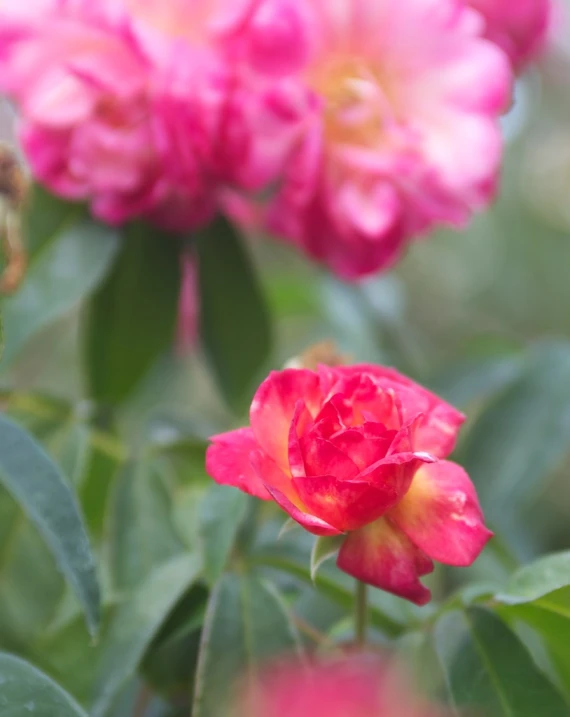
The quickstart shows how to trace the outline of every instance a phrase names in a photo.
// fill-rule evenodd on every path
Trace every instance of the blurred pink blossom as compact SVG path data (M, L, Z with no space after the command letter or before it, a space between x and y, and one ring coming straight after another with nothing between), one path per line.
M553 0L468 0L468 4L477 10L483 15L486 25L485 36L500 46L508 55L514 68L518 73L530 61L536 57L544 48L547 39L551 15L555 6Z
M494 195L501 156L501 138L497 120L510 102L512 75L506 56L493 44L481 38L483 19L460 0L346 0L333 3L328 0L273 0L274 13L285 15L296 11L305 30L299 36L304 50L297 53L304 64L298 74L307 91L302 137L289 160L279 190L267 209L267 224L272 232L297 245L345 279L355 279L391 265L399 258L408 241L440 224L463 227L475 211L486 207Z
M0 86L16 103L21 115L20 136L34 175L52 191L66 199L88 201L95 216L115 225L138 215L171 230L187 230L205 222L213 215L220 193L262 188L279 173L284 151L289 152L292 139L289 127L298 120L286 105L284 94L274 83L276 73L292 69L295 59L279 64L259 43L248 41L248 27L266 0L204 0L196 3L185 0L34 0L27 5L17 0L5 0L0 11ZM282 44L292 37L277 38Z
M315 662L307 667L294 662L281 664L263 671L259 679L249 679L237 702L236 717L315 717L322 715L329 717L443 717L444 712L417 696L406 678L389 663L372 654L353 654L352 656Z

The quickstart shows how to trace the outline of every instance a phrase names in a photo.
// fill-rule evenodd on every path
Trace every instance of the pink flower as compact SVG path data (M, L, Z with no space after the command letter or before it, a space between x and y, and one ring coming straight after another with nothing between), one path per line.
M67 199L89 201L94 215L114 225L139 215L171 230L187 230L209 221L220 201L232 192L262 188L275 177L292 142L291 126L298 124L297 111L288 105L296 97L293 91L285 93L275 81L276 71L290 71L290 62L279 65L277 52L266 52L264 75L260 58L263 51L248 39L248 27L267 0L173 0L167 3L155 0L32 0L32 5L9 0L0 9L0 86L16 102L21 114L21 138L34 175L55 193ZM280 55L285 55L282 38Z
M296 521L316 536L346 535L336 562L341 569L359 579L422 605L430 600L430 593L418 579L433 570L433 560L457 566L469 566L481 552L489 537L473 485L462 467L444 459L452 452L464 416L448 404L394 370L371 365L343 367L319 367L317 371L290 369L270 374L257 391L250 410L250 426L213 437L206 459L207 472L219 483L232 485L260 498L274 500Z
M468 0L468 4L483 15L486 24L485 37L498 44L508 55L514 68L518 72L544 49L550 23L550 17L553 7L552 0Z
M272 0L276 15L297 12L306 31L300 36L304 52L298 53L302 65L296 76L307 92L302 137L288 162L279 191L267 210L268 229L293 243L346 279L355 279L394 264L410 240L441 224L464 227L474 211L485 207L493 197L501 155L501 140L497 118L509 105L512 77L508 62L496 46L481 38L483 20L459 0L343 0L333 3L328 0Z
M314 662L307 667L294 662L285 662L264 671L258 678L249 680L236 701L237 705L237 717L315 717L319 715L330 717L443 717L443 712L416 695L405 675L388 663L372 654L355 654L349 657Z

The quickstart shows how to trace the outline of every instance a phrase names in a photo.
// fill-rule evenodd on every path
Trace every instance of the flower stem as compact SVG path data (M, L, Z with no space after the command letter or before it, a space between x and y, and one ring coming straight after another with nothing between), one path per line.
M360 581L356 581L355 602L355 641L357 645L361 647L365 645L366 641L367 617L367 587L366 583Z

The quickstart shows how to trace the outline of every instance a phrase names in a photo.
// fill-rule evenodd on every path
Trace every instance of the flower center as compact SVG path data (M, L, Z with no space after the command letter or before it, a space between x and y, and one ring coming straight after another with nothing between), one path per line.
M325 135L328 142L369 147L378 145L384 133L396 120L394 109L388 95L386 82L383 82L378 70L362 59L350 56L337 58L322 68L313 78L314 86L324 100Z

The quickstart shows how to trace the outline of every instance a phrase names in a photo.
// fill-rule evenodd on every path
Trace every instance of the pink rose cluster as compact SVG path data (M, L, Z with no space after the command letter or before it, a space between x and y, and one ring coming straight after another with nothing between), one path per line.
M231 213L237 220L254 217L261 227L293 244L346 279L355 279L393 264L409 240L439 225L463 226L474 212L486 206L494 194L501 154L499 115L509 106L513 71L505 53L485 35L510 51L523 35L526 59L543 27L532 14L515 9L534 2L443 0L87 0L5 0L0 7L0 86L19 107L21 140L34 175L57 195L90 203L93 214L114 225L140 216L168 229L184 231L208 222L218 209Z
M340 569L362 581L422 605L430 601L430 592L419 579L433 570L434 560L454 566L471 566L492 534L485 526L475 489L466 472L458 465L446 459L453 450L464 416L450 405L393 369L367 364L337 367L319 366L317 370L291 369L271 373L255 393L250 412L250 426L212 437L206 458L206 470L218 483L231 485L265 500L274 500L291 518L316 536L339 536L340 549L336 563Z

